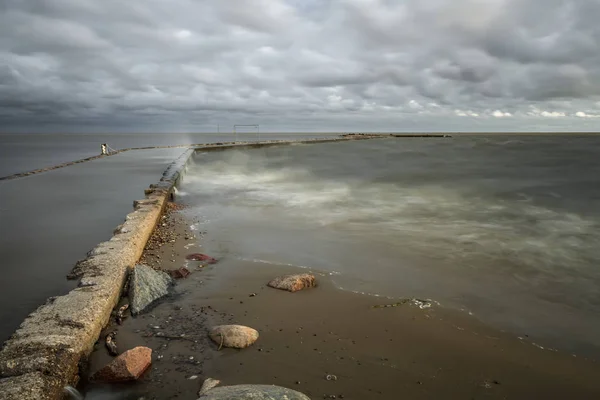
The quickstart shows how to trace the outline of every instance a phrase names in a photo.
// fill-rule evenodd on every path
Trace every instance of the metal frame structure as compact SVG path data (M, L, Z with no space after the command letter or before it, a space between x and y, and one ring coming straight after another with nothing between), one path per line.
M237 128L256 128L257 132L257 140L260 141L260 125L256 124L237 124L233 126L233 129L235 137L235 140L237 143L238 139L237 132Z

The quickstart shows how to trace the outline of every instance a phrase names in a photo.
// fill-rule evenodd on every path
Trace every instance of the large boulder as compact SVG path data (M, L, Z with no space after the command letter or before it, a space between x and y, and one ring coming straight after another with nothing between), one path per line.
M209 333L209 337L217 344L220 346L240 349L245 348L253 344L258 339L259 335L258 331L252 328L240 325L221 325L212 328Z
M161 271L157 271L145 265L136 265L132 272L129 291L131 311L132 315L138 314L148 307L150 304L168 294L169 288L173 283L172 278L166 273Z
M286 290L290 292L295 292L307 288L316 287L316 280L315 276L311 274L306 273L302 274L289 275L278 277L272 280L268 284L268 286L274 288L282 290Z
M208 391L199 397L203 400L310 400L310 398L299 392L289 389L272 385L234 385L215 388Z
M116 358L92 375L91 379L94 381L111 383L114 382L120 382L136 380L148 369L151 364L151 358L152 350L147 347L140 346L127 351Z

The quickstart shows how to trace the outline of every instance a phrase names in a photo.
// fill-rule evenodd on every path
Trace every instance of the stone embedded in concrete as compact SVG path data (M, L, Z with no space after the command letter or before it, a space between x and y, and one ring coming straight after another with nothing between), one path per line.
M268 285L270 287L282 290L286 290L290 292L295 292L307 288L316 287L316 279L314 275L310 274L296 274L294 275L289 275L278 277L269 282Z
M161 271L157 271L145 265L140 264L135 266L131 274L130 285L129 291L131 311L133 315L138 314L148 307L155 301L165 296L169 293L169 288L173 283L172 278L166 273Z
M205 400L285 400L310 400L310 398L299 392L286 388L273 385L235 385L219 387L209 390L199 398Z
M4 351L0 352L0 377L6 377L24 375L33 372L39 372L45 375L60 378L71 379L78 371L77 363L79 359L79 355L66 345L47 343L23 343L19 345L14 345L9 341Z
M105 366L92 375L91 379L98 382L115 383L136 380L151 366L151 360L152 350L147 347L139 346L127 351L120 355Z
M222 325L213 327L209 333L209 336L213 342L220 346L240 349L245 348L253 344L258 339L259 335L258 331L252 328L240 325Z
M142 207L154 205L158 204L160 202L156 199L151 199L150 198L141 200L136 200L133 202L133 206L136 210Z

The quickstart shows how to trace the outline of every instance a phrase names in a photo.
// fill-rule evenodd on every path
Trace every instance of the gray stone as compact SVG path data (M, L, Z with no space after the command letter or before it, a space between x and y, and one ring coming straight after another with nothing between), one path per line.
M130 297L131 313L135 315L140 313L155 301L167 295L173 282L172 278L166 273L161 271L157 271L145 265L136 265L132 272L131 277L129 293Z
M253 344L258 339L259 335L258 331L252 328L240 325L222 325L213 327L209 333L209 337L217 344L220 346L234 348L245 348Z
M218 380L211 378L207 378L203 383L203 384L198 394L200 396L202 396L208 393L208 391L209 391L214 388L220 384L220 380Z
M235 385L231 386L226 386L212 389L199 398L203 400L310 400L310 398L299 392L289 389L272 385Z

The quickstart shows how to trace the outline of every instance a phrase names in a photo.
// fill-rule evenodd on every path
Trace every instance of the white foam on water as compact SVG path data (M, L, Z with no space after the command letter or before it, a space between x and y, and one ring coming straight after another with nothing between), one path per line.
M306 269L315 269L309 266L299 265L289 263L273 261L258 259L240 257L236 257L238 260L243 261L257 263L272 265L284 266L288 266L297 268Z
M69 386L65 386L63 390L67 397L67 398L75 400L84 400L84 396L76 389L74 387L67 385Z
M591 241L600 240L597 222L584 219L578 215L555 211L533 205L528 197L523 197L526 201L504 201L480 198L443 186L426 185L414 187L401 187L388 183L367 183L328 180L312 174L306 169L284 167L277 169L268 168L258 160L250 161L248 155L241 153L229 159L192 167L187 184L201 193L221 196L225 202L233 207L276 211L288 217L310 221L319 226L343 229L347 232L357 232L374 240L400 241L414 250L429 254L433 251L449 259L464 260L475 255L489 260L506 259L540 270L555 268L574 268L581 259L581 252L589 251Z
M183 191L177 188L178 187L173 187L174 192L177 197L184 197L189 195L189 193L185 191Z

